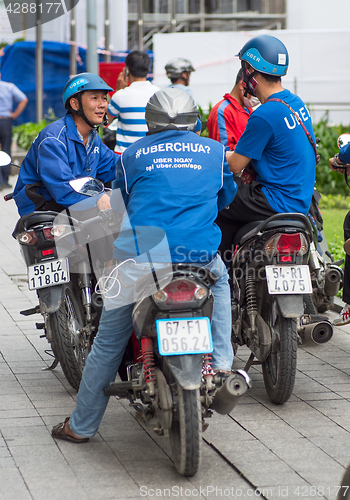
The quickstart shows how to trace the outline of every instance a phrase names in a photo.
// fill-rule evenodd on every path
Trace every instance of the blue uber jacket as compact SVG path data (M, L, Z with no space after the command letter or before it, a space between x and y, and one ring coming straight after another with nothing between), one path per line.
M87 149L83 144L71 115L67 113L64 117L47 126L38 134L21 166L13 197L21 216L28 214L36 210L41 210L47 201L55 200L58 204L65 208L81 201L86 200L86 196L77 193L69 186L69 180L89 176L95 177L106 183L116 178L116 164L118 159L117 155L103 144L96 130L92 129L93 135ZM95 206L99 197L93 197L90 202L90 207Z

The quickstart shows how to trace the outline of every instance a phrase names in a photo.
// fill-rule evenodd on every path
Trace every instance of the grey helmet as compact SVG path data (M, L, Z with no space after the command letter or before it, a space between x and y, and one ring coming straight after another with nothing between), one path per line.
M188 60L183 58L175 58L168 62L165 67L166 74L168 78L179 78L181 77L183 72L192 72L196 70L192 67L192 63Z
M168 130L176 130L183 131L188 130L193 131L196 125L198 117L198 109L192 97L186 92L178 88L169 87L158 91L149 99L145 109L145 117L150 134Z

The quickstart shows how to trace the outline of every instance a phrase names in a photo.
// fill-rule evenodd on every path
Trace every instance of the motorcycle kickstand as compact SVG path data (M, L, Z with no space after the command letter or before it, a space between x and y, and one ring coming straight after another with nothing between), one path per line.
M47 367L43 367L42 370L43 371L50 371L56 368L59 362L59 359L53 354L48 350L43 351L50 356L55 358L51 365Z
M249 368L253 365L257 365L261 363L258 361L254 361L255 356L254 353L251 353L249 358L244 368L244 371L248 372Z

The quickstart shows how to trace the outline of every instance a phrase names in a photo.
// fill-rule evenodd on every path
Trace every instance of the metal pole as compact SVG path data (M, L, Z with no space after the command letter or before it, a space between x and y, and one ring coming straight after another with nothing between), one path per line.
M97 17L96 0L87 0L87 44L88 48L87 53L87 70L92 73L99 74L98 65L97 42L97 28L96 23Z
M171 32L174 33L176 32L176 0L171 0Z
M42 28L40 10L41 9L37 9L37 14L36 37L36 115L37 123L43 119L43 55L42 32Z
M141 52L143 49L143 0L138 0L138 47Z
M105 50L108 51L110 50L110 21L109 4L109 0L105 0ZM111 61L111 56L108 52L106 55L105 53L105 59L106 63Z
M205 2L204 0L200 0L200 14L199 12L200 18L200 31L203 32L205 31Z
M76 52L77 48L76 43L76 29L75 12L75 8L72 8L70 12L70 67L70 76L73 76L77 74L77 67Z

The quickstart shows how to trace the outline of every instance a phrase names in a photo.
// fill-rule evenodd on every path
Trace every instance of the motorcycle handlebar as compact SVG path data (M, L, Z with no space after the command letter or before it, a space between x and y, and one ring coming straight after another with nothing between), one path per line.
M5 194L3 198L4 198L5 201L9 201L9 200L13 199L13 192L10 193L6 194Z

